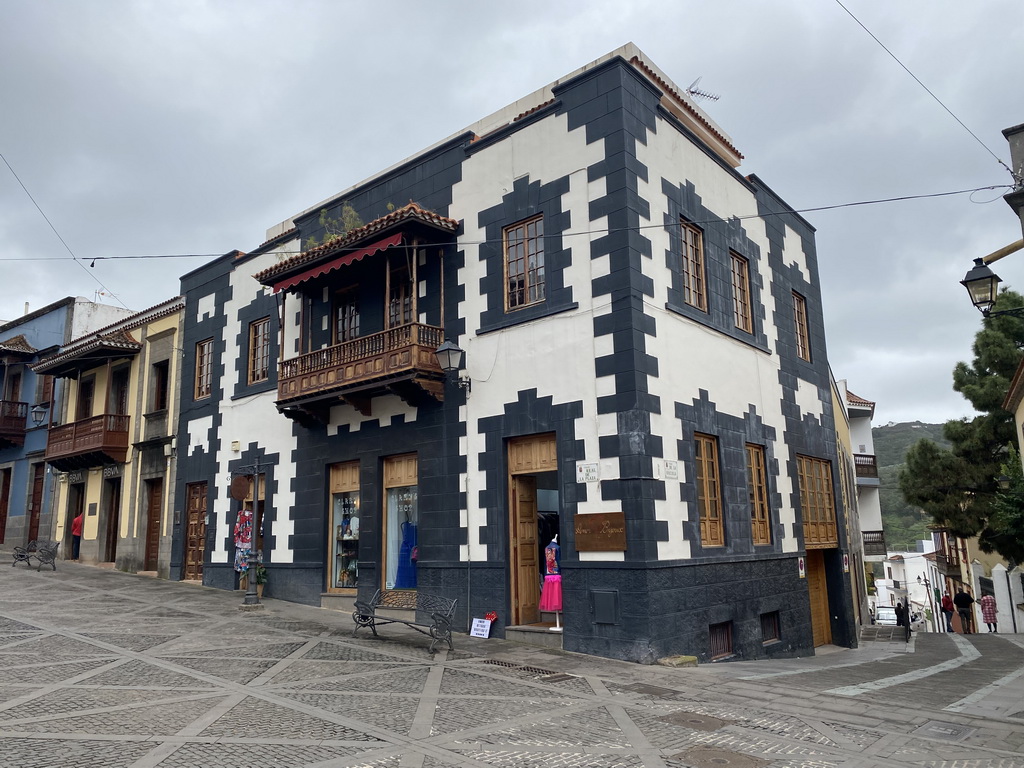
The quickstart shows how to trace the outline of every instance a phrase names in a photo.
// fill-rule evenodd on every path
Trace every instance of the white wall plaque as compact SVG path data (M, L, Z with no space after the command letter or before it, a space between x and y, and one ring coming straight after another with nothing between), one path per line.
M595 482L600 479L599 464L595 462L591 463L585 462L577 462L576 466L577 478L577 482L581 483L588 482Z

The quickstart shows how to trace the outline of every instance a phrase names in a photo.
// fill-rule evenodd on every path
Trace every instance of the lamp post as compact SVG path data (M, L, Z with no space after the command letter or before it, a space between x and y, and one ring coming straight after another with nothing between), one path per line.
M974 259L974 264L961 282L968 291L973 305L986 317L992 317L1004 315L1018 316L1024 316L1024 308L1014 308L996 311L992 309L998 299L998 286L1002 279L987 266L992 262L1024 248L1024 238L1014 243L985 256Z
M435 351L435 355L441 369L444 373L446 379L454 378L457 386L465 390L468 396L470 389L470 380L468 376L458 376L458 371L463 368L465 352L450 340L446 339ZM471 565L472 561L471 546L471 537L467 537L467 588L466 597L467 631L471 630L472 626L471 595ZM443 408L441 414L442 434L443 468L446 482L451 475L447 434L447 409Z
M937 619L933 601L933 597L929 580L926 575L922 581L922 576L918 574L917 579L918 584L924 586L928 596L929 610L931 611L933 631L938 632L936 623Z
M250 544L247 562L247 588L240 610L259 610L264 607L259 598L256 581L256 575L258 560L257 545L259 530L262 526L262 518L260 506L260 475L261 463L258 455L253 464L249 466L241 467L233 473L239 478L246 477L251 478L253 490L252 530L250 536ZM232 497L244 503L244 497L248 493L236 494L233 482L232 487Z

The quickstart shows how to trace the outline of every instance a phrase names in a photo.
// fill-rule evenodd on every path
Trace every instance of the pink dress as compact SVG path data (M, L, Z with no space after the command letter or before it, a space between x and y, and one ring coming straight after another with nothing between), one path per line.
M562 608L562 593L561 576L559 572L558 555L559 547L553 543L545 549L545 573L539 609L545 612L560 612Z

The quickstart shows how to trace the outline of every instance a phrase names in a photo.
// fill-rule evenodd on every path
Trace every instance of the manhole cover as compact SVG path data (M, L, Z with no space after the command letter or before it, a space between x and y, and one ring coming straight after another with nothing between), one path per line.
M953 741L960 741L976 732L976 728L961 725L942 721L930 721L915 729L912 734L932 738Z
M689 728L694 730L707 731L715 731L733 723L730 721L707 715L696 713L683 711L664 716L658 719L664 722Z
M663 697L673 695L676 691L662 687L639 683L624 686L633 692L645 695Z
M671 759L680 761L694 768L761 768L769 765L769 761L730 751L710 748L697 748L673 755Z

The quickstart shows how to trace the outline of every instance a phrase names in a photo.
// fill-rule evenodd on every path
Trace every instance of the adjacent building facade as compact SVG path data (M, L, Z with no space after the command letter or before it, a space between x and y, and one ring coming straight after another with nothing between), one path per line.
M47 469L44 457L48 426L61 418L54 408L64 396L62 383L33 370L33 364L73 338L128 314L127 310L91 302L84 298L68 297L0 325L0 544L23 546L31 541L51 538L53 529L52 506L54 479Z
M630 44L409 159L271 228L266 242L250 253L232 252L184 277L183 366L172 575L231 590L239 584L240 521L253 520L252 539L268 570L267 595L312 604L351 600L378 590L424 590L458 600L457 626L494 611L493 636L517 626L546 626L554 616L539 609L547 546L557 541L564 649L640 661L686 652L704 660L805 654L821 643L856 644L847 537L813 228L758 178L736 172L742 158L725 133L640 51ZM434 352L453 348L463 357L458 371L446 372Z
M44 458L57 474L53 527L67 557L71 556L71 520L83 514L81 560L96 563L110 563L117 569L130 572L151 571L166 578L170 575L171 519L168 511L173 509L173 474L181 340L182 299L175 298L70 341L33 366L34 372L64 382L57 409L61 417L48 431Z

